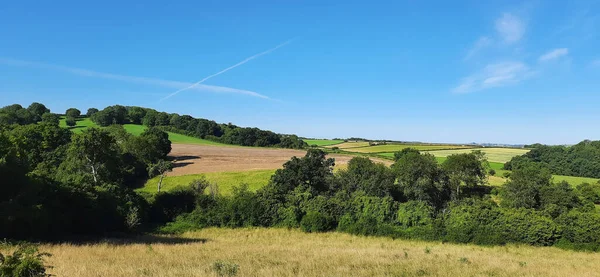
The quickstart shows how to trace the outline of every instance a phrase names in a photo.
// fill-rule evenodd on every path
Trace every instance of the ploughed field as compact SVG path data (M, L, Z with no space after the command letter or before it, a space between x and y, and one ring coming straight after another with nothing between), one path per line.
M114 277L137 276L436 276L578 276L585 277L597 276L600 271L600 253L573 252L550 247L538 247L515 245L487 247L436 242L396 240L390 238L364 237L334 232L328 233L304 233L296 229L272 228L229 229L221 228L208 228L178 236L164 237L158 236L127 240L112 240L91 244L41 244L41 250L53 253L46 261L52 266L49 273L59 276ZM228 270L237 267L237 273L230 275Z
M214 146L186 144L172 144L172 149L169 155L175 159L173 172L169 173L168 176L174 176L213 172L262 170L282 168L283 164L295 156L302 157L306 154L306 150L248 147ZM336 165L343 165L348 163L348 161L354 157L349 155L330 154L328 157L335 158ZM383 159L370 158L375 161L384 163L389 165L393 162Z

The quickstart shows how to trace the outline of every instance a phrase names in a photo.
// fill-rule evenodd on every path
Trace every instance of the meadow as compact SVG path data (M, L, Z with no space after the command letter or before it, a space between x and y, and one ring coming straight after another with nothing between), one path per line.
M130 240L106 240L100 243L82 244L61 243L41 245L41 249L54 255L46 260L53 268L48 272L59 276L111 276L115 277L136 276L227 276L227 269L237 267L237 276L501 276L596 276L600 270L600 253L573 252L551 247L538 247L515 245L487 247L437 242L398 240L388 238L356 236L337 232L321 233L305 233L295 229L265 228L243 228L239 229L210 228L169 237L148 236Z
M422 144L388 144L384 145L379 145L363 147L359 147L353 148L347 151L362 153L391 153L399 151L406 148L413 148L422 151L442 150L447 149L462 149L473 148L472 146L450 145L444 145ZM469 149L464 151L470 151Z
M333 145L328 146L327 148L337 147L340 149L347 149L354 148L365 147L369 146L369 142L359 141L361 142L344 142L339 144Z
M207 145L226 146L233 146L231 145L225 144L203 139L201 139L171 132L167 132L172 143L189 144ZM59 122L59 126L66 128L68 128L75 133L80 133L87 128L92 127L99 127L98 125L91 121L91 119L86 117L77 119L76 126L71 127L67 127L65 117L61 117ZM140 135L147 127L142 125L130 124L124 124L123 126L126 131L136 136Z
M335 145L345 142L342 140L336 140L318 139L305 139L304 141L310 146L316 145L317 146L321 147L326 146Z
M234 186L239 186L246 183L251 191L255 191L267 184L271 177L275 171L274 169L269 169L267 170L239 171L235 172L211 172L200 174L195 174L176 176L166 176L163 180L161 189L164 191L169 191L177 187L186 186L194 179L205 178L209 181L217 184L220 194L225 195L230 195ZM142 192L155 193L157 190L157 186L159 178L158 176L147 181L143 187L136 190Z
M503 148L478 148L475 150L479 150L486 154L488 161L492 162L505 163L509 161L512 157L525 154L530 150L526 149ZM474 149L459 149L455 150L447 150L429 151L429 153L437 157L446 157L455 154L465 153L469 153Z

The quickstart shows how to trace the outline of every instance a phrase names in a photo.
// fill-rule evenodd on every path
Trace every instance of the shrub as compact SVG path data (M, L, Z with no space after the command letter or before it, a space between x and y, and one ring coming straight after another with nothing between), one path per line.
M188 188L180 188L182 187L166 192L160 192L155 195L153 200L151 203L151 222L162 223L174 220L178 215L190 212L194 210L196 202L196 195L194 191Z
M594 184L584 183L577 186L577 190L580 196L584 199L588 201L590 201L596 204L600 204L600 183Z
M562 238L558 245L559 247L582 250L591 250L596 251L600 250L600 214L594 212L592 213L585 213L574 210L570 212L562 215L556 220L562 230Z
M217 261L213 263L212 267L213 271L218 275L216 276L233 276L237 275L239 269L239 265L230 262L224 261Z
M71 117L67 117L65 121L65 122L67 126L72 127L76 125L76 121L75 118Z
M397 215L397 222L401 225L405 227L424 226L429 226L432 224L432 220L433 208L425 202L419 201L410 201L405 203L400 204Z
M333 229L333 221L330 217L326 216L319 212L311 211L306 214L302 219L300 223L301 229L306 232L325 232Z
M46 274L46 269L47 267L44 263L44 257L52 256L48 253L40 253L36 247L32 246L20 246L10 255L4 256L0 253L0 276L5 277L44 277L51 276L50 274Z
M490 176L495 176L496 172L494 169L490 169L488 172Z

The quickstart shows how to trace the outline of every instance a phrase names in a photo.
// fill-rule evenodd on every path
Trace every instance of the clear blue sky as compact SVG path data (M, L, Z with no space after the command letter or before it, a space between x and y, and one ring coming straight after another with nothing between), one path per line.
M6 1L0 7L0 106L16 103L27 105L34 101L45 103L54 112L62 112L71 106L81 109L117 104L142 106L247 126L254 126L278 132L325 138L357 136L375 139L417 140L433 142L574 143L584 139L600 139L600 3L595 1L309 1L105 1ZM198 86L173 94L177 91L241 62L238 66L209 78Z

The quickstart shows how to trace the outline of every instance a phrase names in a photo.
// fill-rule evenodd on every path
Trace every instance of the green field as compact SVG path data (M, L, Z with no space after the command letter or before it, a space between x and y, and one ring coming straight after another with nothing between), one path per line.
M347 151L362 153L387 153L400 151L406 148L413 148L422 151L428 151L446 149L457 149L474 148L470 146L450 145L439 145L417 144L387 144L385 145L379 145L364 147L353 148ZM462 150L465 151L471 151L469 150Z
M337 147L341 149L348 149L353 148L364 147L369 146L369 142L360 141L358 142L344 142L340 144L334 145L329 146L328 148L335 147Z
M212 145L227 146L231 146L233 145L224 144L208 140L196 138L176 133L171 132L167 132L172 143L187 144ZM89 127L99 127L88 118L81 118L76 121L76 126L72 127L67 127L64 117L61 117L59 124L60 127L68 128L75 133L80 133L84 130ZM126 131L136 136L140 135L147 127L143 125L129 124L124 124L123 126Z
M505 163L509 161L512 157L525 154L530 150L526 149L501 148L479 148L475 149L466 149L448 150L428 151L432 154L437 157L446 157L452 155L452 154L469 153L474 150L479 150L485 153L488 161L492 162Z
M219 188L219 192L223 195L227 195L231 194L233 186L238 186L243 183L248 184L250 190L255 191L268 183L275 170L268 169L270 170L259 170L235 172L213 172L201 174L197 174L178 176L166 176L163 181L161 190L168 191L180 186L187 186L192 180L197 179L204 175L206 179L217 184ZM157 192L158 176L147 181L143 188L138 189L138 191L153 193Z
M319 146L327 146L339 144L345 141L341 140L337 140L319 139L307 139L303 141L305 142L310 146L316 145Z

